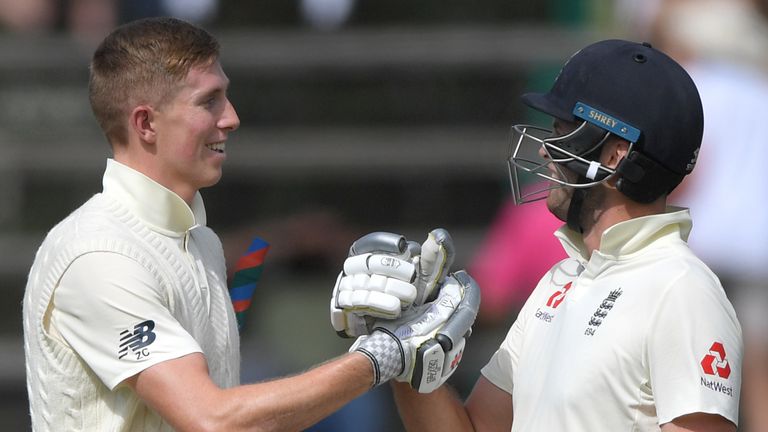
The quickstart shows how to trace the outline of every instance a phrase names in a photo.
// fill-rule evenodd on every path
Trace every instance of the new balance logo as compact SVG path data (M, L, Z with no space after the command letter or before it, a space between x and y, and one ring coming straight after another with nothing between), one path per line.
M154 342L157 334L152 331L155 327L155 323L151 319L135 325L133 330L125 330L120 333L120 341L118 355L118 359L121 359L127 355L130 349L136 357L137 360L147 357L150 353L147 347Z

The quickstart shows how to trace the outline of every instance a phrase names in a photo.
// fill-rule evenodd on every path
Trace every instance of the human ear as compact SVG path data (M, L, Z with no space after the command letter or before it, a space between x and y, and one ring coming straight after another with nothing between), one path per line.
M629 151L629 143L622 139L611 139L603 146L603 150L601 155L602 163L605 166L613 169L617 168L619 164L627 155Z
M130 127L138 136L143 141L149 143L155 143L157 134L154 125L154 111L151 106L143 105L135 107L131 113L130 120Z

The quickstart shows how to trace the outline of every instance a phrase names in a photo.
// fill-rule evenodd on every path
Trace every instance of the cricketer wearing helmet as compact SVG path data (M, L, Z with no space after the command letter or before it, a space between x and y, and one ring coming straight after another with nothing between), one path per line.
M717 277L686 245L693 224L688 209L667 206L667 196L695 166L702 138L703 118L701 103L695 84L679 64L649 45L608 39L587 46L569 58L548 93L522 95L523 103L554 118L552 130L526 125L514 125L508 162L513 190L517 204L545 198L549 209L566 224L555 233L569 257L555 264L539 281L499 348L486 365L469 398L462 404L444 387L426 396L396 382L393 387L398 408L409 431L735 431L737 426L743 348L740 325ZM544 180L538 189L525 181Z

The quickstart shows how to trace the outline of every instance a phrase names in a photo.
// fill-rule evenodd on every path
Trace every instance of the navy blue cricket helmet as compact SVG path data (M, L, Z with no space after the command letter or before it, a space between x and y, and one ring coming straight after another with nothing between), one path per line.
M617 189L633 200L645 203L651 202L672 191L695 166L703 133L703 109L697 88L688 73L675 61L649 44L617 40L605 40L590 45L575 53L565 64L548 93L526 93L521 97L525 104L552 117L579 124L577 130L559 138L541 128L516 124L509 162L514 189L518 189L516 169L521 168L552 181L558 181L565 186L584 188L593 186L611 176L617 176ZM546 174L545 164L534 162L519 149L520 143L532 139L549 153L549 161L566 166L580 175L582 182L565 183ZM630 152L615 170L603 166L597 161L600 147L611 134L631 143Z

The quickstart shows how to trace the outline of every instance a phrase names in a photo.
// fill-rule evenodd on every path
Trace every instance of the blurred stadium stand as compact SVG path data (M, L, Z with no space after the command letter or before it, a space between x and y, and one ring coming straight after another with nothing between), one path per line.
M542 25L544 13L537 10L517 11L459 7L457 2L425 2L424 9L404 1L401 8L360 8L353 25L335 32L317 32L297 24L295 6L272 0L270 13L256 6L239 14L222 4L221 21L232 24L215 31L223 46L222 63L232 82L229 94L241 118L242 128L231 136L223 182L204 192L211 226L224 237L240 228L318 208L332 209L355 235L374 230L397 231L421 242L430 228L444 226L454 235L459 253L457 267L463 266L508 192L505 159L509 124L526 116L516 97L545 70L544 88L552 81L557 64L593 37L584 29ZM3 156L0 160L0 278L7 300L0 304L3 325L0 338L0 430L28 429L20 307L27 271L46 230L99 190L108 147L91 115L87 97L87 65L92 49L60 35L23 36L4 34L0 38L0 140ZM249 374L256 378L294 372L344 352L350 343L336 337L327 325L327 301L340 261L324 266L303 265L299 260L273 260L268 255L251 326L243 341L244 370L248 361L261 362L262 369ZM429 11L442 10L445 15L430 23ZM277 249L282 239L267 238ZM295 340L306 342L299 351Z

